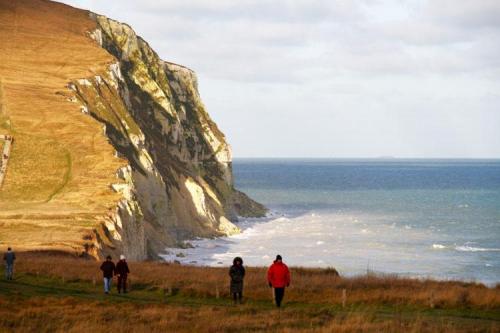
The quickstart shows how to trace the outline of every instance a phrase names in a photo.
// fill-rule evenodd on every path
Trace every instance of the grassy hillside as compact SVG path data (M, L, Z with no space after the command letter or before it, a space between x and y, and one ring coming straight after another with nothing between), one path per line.
M67 100L70 92L66 85L72 80L93 75L103 69L112 60L111 56L86 37L85 32L92 29L94 24L88 17L87 13L61 4L37 0L16 0L12 1L0 1L0 79L1 85L0 134L12 134L15 138L6 179L0 193L0 244L7 244L26 249L39 248L52 248L72 251L84 242L84 236L94 227L99 216L104 215L110 207L114 207L119 195L109 189L109 183L116 182L115 171L124 163L113 156L114 150L105 137L101 127L94 119L80 112L78 105Z
M0 133L12 135L15 139L5 181L0 191L0 245L11 246L21 250L58 250L100 257L110 254L124 253L135 259L155 258L159 251L183 239L231 234L239 231L231 222L239 215L262 216L267 209L234 189L231 162L231 152L223 134L209 117L198 93L196 74L185 67L161 60L153 49L127 25L99 15L47 0L0 0Z
M480 284L457 282L441 282L369 275L352 278L338 278L329 270L292 268L292 286L287 290L284 309L278 310L272 305L271 292L265 282L265 268L249 268L245 284L245 305L233 306L228 294L227 269L191 267L150 262L130 263L132 290L126 295L117 295L115 291L109 296L102 294L101 277L98 271L99 262L58 255L19 255L15 281L0 281L0 331L45 332L104 332L108 331L139 332L231 332L271 331L276 332L330 332L334 331L381 332L500 332L500 289L488 288ZM345 288L347 294L345 307L342 306L342 292Z

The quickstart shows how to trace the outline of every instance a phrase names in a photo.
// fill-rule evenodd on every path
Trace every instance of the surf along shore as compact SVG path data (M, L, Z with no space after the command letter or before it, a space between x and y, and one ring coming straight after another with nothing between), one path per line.
M122 331L139 332L164 331L187 332L269 331L274 332L384 331L393 332L500 332L500 285L489 287L478 283L401 278L395 276L370 274L347 278L337 276L333 269L310 269L292 267L292 284L286 293L284 310L276 310L272 303L271 292L267 285L265 268L247 267L244 295L245 304L233 307L229 294L228 268L198 267L158 262L129 262L131 289L128 295L118 295L115 291L109 296L104 295L102 288L102 276L99 270L99 262L62 253L18 253L14 281L0 280L0 331L45 332Z

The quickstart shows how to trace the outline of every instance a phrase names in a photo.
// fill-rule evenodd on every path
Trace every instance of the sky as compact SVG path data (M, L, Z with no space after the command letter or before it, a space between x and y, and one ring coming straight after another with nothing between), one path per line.
M234 157L375 157L388 156L406 158L500 158L500 0L392 0L361 0L357 1L319 0L221 0L214 1L186 0L65 0L61 2L90 10L127 23L155 49L162 59L185 65L197 72L200 93L209 113L225 134L232 147Z

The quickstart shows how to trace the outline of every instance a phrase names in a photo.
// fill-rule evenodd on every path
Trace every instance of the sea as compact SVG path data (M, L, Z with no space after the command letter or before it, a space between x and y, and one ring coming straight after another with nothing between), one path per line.
M444 159L389 159L234 159L233 168L236 187L269 208L269 214L263 218L241 218L237 224L243 231L237 235L212 239L194 239L189 242L190 248L168 248L162 256L169 261L177 260L187 265L229 266L235 256L241 256L247 266L268 266L279 253L289 266L316 267L333 267L346 276L374 273L434 279L475 281L492 285L500 282L500 160Z

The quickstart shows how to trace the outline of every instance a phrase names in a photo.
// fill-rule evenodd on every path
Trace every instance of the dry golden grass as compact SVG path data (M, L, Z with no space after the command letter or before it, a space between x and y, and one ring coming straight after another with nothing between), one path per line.
M330 269L293 268L293 284L286 297L288 301L308 303L323 303L340 305L342 301L342 290L347 289L347 302L353 304L389 304L393 305L430 306L431 300L435 308L469 307L480 309L500 309L500 288L489 288L482 284L468 282L413 279L394 276L366 275L347 278L335 276ZM222 296L229 297L228 273L226 268L198 267L156 262L130 262L131 278L133 284L148 285L158 288L172 288L181 290L183 294L199 297L214 297L218 288ZM76 279L90 281L96 279L100 281L101 277L97 262L93 260L79 259L64 254L51 256L41 253L22 254L17 267L19 271L58 277L64 277L68 280ZM248 267L245 282L245 296L254 299L268 299L270 294L266 281L266 267Z
M282 310L268 309L262 311L246 306L235 308L227 306L207 306L203 307L175 306L164 304L139 305L135 304L110 304L104 301L81 302L75 299L33 298L23 302L11 302L0 299L0 327L20 332L135 332L139 333L164 332L294 332L315 332L319 333L336 332L498 332L498 326L494 324L477 327L466 322L455 322L451 320L433 321L417 318L395 318L381 319L370 313L356 314L342 314L326 311L311 312L289 309Z
M344 278L334 276L331 270L292 268L292 286L286 292L284 309L276 310L271 303L270 290L266 285L264 268L248 268L248 275L245 280L245 305L233 306L229 298L227 268L194 267L152 262L130 262L132 289L127 296L105 296L101 294L101 276L98 270L99 262L59 254L32 253L20 254L16 269L19 280L11 283L0 281L0 331L39 332L292 332L500 332L500 289L471 283L405 279L393 277L367 276ZM341 307L341 291L345 287L348 296L346 308ZM175 296L164 296L164 288L174 288ZM430 295L434 295L436 307L430 308ZM216 288L220 289L221 299L216 299ZM93 287L94 278L98 284Z
M92 76L106 69L113 59L110 55L87 37L86 32L95 28L94 22L89 19L87 12L57 3L43 0L0 0L0 133L13 135L15 139L4 184L0 192L0 244L11 245L21 249L47 248L73 251L82 245L82 238L115 203L119 196L110 189L110 183L116 182L115 172L124 163L113 156L114 150L103 134L101 125L92 118L80 112L78 105L67 100L72 93L66 85L73 80ZM86 219L82 224L77 216L82 214L92 214L95 218Z

